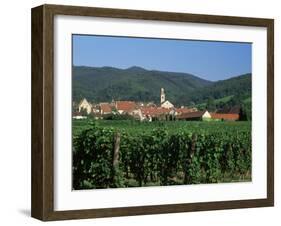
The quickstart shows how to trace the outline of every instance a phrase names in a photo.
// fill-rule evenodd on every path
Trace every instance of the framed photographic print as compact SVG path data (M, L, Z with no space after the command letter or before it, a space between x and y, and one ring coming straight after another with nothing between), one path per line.
M43 5L32 9L32 216L45 221L54 220L106 217L226 209L274 206L274 39L274 20L268 19L190 14L52 5Z

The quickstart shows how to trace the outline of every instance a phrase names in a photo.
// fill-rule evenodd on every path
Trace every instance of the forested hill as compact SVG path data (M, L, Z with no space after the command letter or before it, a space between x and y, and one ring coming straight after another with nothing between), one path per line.
M159 103L160 88L164 88L168 100L177 105L188 105L191 103L198 103L203 102L210 98L210 97L215 99L224 97L225 96L241 94L248 96L251 94L251 74L243 75L226 80L215 82L208 81L191 74L159 71L153 70L147 70L136 66L126 69L121 69L110 67L95 67L73 66L73 100L78 102L84 97L93 102L102 102L114 100L154 101L155 103Z
M84 97L85 97L89 100L97 102L116 100L152 101L159 102L160 88L164 88L168 99L173 102L180 102L180 97L198 89L211 85L212 82L201 79L193 75L184 73L165 72L153 70L148 70L138 67L133 67L126 69L121 69L109 67L103 67L99 68L91 67L73 67L73 99L77 101Z
M210 85L210 86L198 89L193 92L192 93L189 101L193 101L195 103L201 103L211 98L214 99L220 99L225 97L234 96L239 99L244 99L251 98L251 92L252 88L251 79L251 74L245 74L240 76L229 78L231 79L217 81Z

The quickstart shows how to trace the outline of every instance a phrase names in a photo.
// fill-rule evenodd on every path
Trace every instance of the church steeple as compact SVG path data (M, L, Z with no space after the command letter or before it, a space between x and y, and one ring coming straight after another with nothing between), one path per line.
M160 104L164 103L165 101L165 95L164 88L161 88L160 99Z

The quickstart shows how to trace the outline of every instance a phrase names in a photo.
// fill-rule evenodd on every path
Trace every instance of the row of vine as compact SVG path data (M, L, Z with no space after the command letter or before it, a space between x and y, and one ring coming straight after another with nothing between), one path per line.
M251 170L251 135L250 131L246 131L228 132L227 130L202 133L198 134L187 130L181 130L173 134L169 134L165 128L157 129L142 134L134 135L124 132L118 132L112 128L105 128L93 126L83 131L74 139L73 162L73 189L80 189L122 187L160 185L164 185L209 183L213 183L229 181L242 180L249 177ZM120 133L120 151L118 161L118 165L113 165L113 159L116 133Z

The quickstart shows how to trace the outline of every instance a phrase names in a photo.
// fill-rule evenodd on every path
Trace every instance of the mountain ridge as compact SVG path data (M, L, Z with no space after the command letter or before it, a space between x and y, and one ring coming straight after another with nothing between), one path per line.
M153 70L148 70L138 66L134 66L124 69L112 67L99 67L77 66L73 66L73 100L78 101L84 97L93 102L105 102L113 100L117 100L150 101L159 102L160 88L165 88L166 98L177 105L188 105L191 103L199 103L210 97L215 99L239 93L243 93L247 96L250 96L251 86L251 74L246 74L215 82L206 80L192 74L179 72L173 72Z

